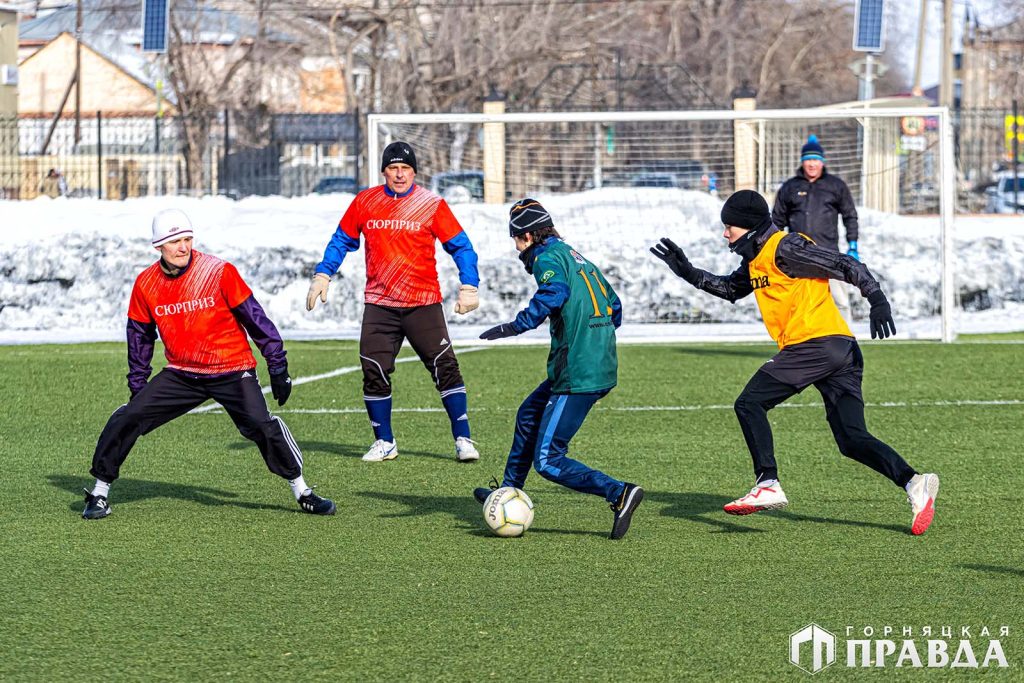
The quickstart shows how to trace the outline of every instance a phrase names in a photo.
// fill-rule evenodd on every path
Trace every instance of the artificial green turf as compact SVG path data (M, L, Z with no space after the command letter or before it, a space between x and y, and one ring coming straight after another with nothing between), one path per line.
M773 348L757 344L620 346L620 386L596 406L573 444L572 455L648 490L626 539L607 541L612 515L602 500L568 491L532 475L527 487L537 507L533 528L521 539L499 539L487 534L470 491L501 472L518 403L543 377L545 348L498 346L460 355L481 463L456 465L445 415L438 412L397 412L394 421L401 457L391 463L363 463L359 457L373 440L364 413L359 372L297 386L282 414L305 454L307 480L338 503L338 516L324 519L300 513L285 483L267 472L255 447L241 438L223 412L186 416L140 439L112 490L113 515L91 523L79 518L93 446L108 415L127 398L123 344L0 347L3 387L0 448L5 498L0 524L0 679L214 680L787 680L807 676L788 663L789 634L813 621L844 637L844 627L1011 626L1003 642L1011 667L994 673L1022 678L1024 554L1016 516L1022 507L1020 464L1024 426L1022 346L1011 344L865 343L868 425L919 469L943 477L936 522L923 538L908 535L909 509L903 491L837 452L813 388L772 413L781 472L791 506L782 512L740 518L724 515L720 506L752 484L749 459L730 404ZM289 343L293 378L358 364L353 342ZM396 409L441 407L427 373L416 361L399 365L394 377ZM891 671L848 669L841 662L820 675L829 679L880 678ZM297 409L356 409L350 413L300 413ZM949 674L925 669L915 674L934 681ZM678 407L687 409L624 411L626 407Z

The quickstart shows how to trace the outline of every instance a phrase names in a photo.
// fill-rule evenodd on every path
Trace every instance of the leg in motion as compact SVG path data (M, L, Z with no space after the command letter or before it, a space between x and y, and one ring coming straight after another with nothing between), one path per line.
M110 514L109 487L119 476L121 467L139 437L180 416L199 405L207 398L206 393L193 382L171 370L165 369L159 373L134 397L111 415L98 440L90 472L97 480L91 492L87 492L83 519L100 519Z
M256 444L269 470L288 482L294 496L303 511L314 514L331 515L335 513L335 503L316 495L306 483L303 474L303 457L296 441L282 418L270 414L255 373L238 373L222 378L207 380L210 395L224 407L242 436Z
M797 388L775 378L763 370L759 370L750 380L735 402L734 408L753 462L755 478L755 485L749 493L727 504L722 508L729 514L744 515L756 512L783 508L789 503L778 481L778 472L774 452L773 437L767 415L769 410L799 392Z

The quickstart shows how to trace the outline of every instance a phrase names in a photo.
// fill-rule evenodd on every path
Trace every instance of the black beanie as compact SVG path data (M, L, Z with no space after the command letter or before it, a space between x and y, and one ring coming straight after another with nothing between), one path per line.
M770 210L766 201L759 193L751 190L741 190L732 194L726 201L721 211L721 220L723 224L756 231L766 228L771 222Z
M383 152L380 172L383 172L388 165L399 163L409 165L415 173L417 169L416 158L411 146L407 142L397 141L388 145Z
M530 198L524 198L515 203L510 210L509 228L511 237L515 237L528 232L534 232L541 229L554 227L552 220L548 212L537 200Z

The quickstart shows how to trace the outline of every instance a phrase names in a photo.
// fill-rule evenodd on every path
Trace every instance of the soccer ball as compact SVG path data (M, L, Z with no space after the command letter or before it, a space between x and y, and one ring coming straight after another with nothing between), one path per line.
M522 535L532 523L534 514L533 503L526 493L519 489L510 486L496 489L488 497L483 506L484 521L494 534L503 537L514 537Z

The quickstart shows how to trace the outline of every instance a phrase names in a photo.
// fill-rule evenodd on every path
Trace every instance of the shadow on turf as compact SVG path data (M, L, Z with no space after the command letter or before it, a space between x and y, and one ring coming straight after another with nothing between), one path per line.
M718 533L745 533L754 532L761 533L766 530L746 526L729 521L729 516L722 511L722 506L732 499L719 495L706 493L649 491L645 495L645 499L667 505L661 511L661 515L686 519L716 527ZM758 513L762 516L768 515L794 522L808 522L879 529L892 531L905 535L911 533L907 525L886 524L857 520L830 518L800 514L786 510L776 511Z
M333 442L311 441L302 440L297 442L302 451L311 453L316 452L337 455L344 457L361 458L368 448L368 444L349 444ZM454 447L450 455L432 452L399 448L399 456L427 457L448 460L454 460ZM235 450L243 450L254 446L250 441L230 443L228 448Z
M264 504L233 500L239 495L233 492L206 487L198 487L157 481L122 478L118 480L111 501L114 506L154 498L166 498L198 503L209 506L230 506L253 510L279 510L301 513L301 509L273 504ZM82 509L84 494L83 489L88 489L95 480L53 473L46 478L51 485L77 495L76 501L70 504L69 508L80 514Z
M685 519L715 527L714 533L764 533L765 530L742 525L729 521L721 507L732 499L720 495L704 493L647 491L644 500L662 504L667 506L661 509L660 515Z
M678 353L700 356L733 356L752 357L766 359L772 356L772 351L761 348L724 345L713 348L682 345L673 349Z
M405 509L399 512L380 514L384 518L394 518L423 516L441 513L450 515L457 520L465 524L465 528L470 535L498 538L482 527L481 516L481 506L470 496L435 496L391 493L371 491L359 491L356 495L377 500L403 505ZM529 534L546 533L569 535L592 535L600 537L607 537L607 532L530 527Z
M448 514L460 521L477 525L480 519L480 506L470 495L462 496L436 496L394 493L373 491L358 491L356 495L385 502L398 504L404 506L403 510L379 515L385 518L394 518L424 516L441 513Z
M857 520L829 518L799 514L783 510L774 512L776 516L793 521L809 522L880 529L896 532L902 535L910 535L910 525L887 524Z
M1024 569L992 565L980 564L961 564L961 568L992 573L1006 574L1016 576L1024 577Z

